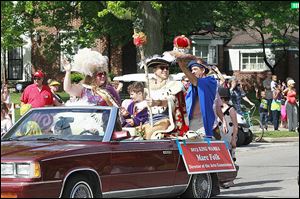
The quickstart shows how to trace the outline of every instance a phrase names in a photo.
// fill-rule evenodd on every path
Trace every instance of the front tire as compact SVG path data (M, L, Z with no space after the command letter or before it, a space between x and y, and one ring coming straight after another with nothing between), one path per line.
M237 138L237 142L236 143L237 147L239 147L243 145L245 141L245 135L242 129L240 127L238 130Z
M213 186L211 175L208 173L206 174L199 174L193 175L189 185L187 189L183 195L181 196L184 198L210 198Z
M94 191L94 187L90 181L85 177L81 175L77 175L72 177L67 181L62 197L65 198L93 198L99 196L99 195L95 189Z
M253 140L253 134L251 130L249 128L248 135L245 139L244 144L245 145L246 145L250 144Z

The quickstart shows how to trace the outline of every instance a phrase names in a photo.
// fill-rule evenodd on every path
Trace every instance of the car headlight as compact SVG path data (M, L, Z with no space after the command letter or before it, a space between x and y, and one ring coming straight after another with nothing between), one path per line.
M12 163L1 163L1 176L6 176L15 174L14 173L14 164Z
M10 177L29 178L37 178L41 177L41 172L39 163L35 162L28 162L24 163L1 163L1 177Z

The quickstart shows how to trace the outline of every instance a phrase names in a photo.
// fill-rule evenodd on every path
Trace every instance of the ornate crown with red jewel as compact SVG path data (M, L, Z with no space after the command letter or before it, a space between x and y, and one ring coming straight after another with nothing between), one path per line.
M182 36L178 36L174 38L173 43L173 47L174 45L173 49L174 51L178 51L184 53L188 53L189 48L190 50L191 43L189 39L184 35L180 35Z

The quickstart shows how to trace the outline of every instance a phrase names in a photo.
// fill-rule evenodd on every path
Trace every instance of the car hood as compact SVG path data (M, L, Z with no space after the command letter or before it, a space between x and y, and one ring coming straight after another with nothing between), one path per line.
M82 149L87 147L86 144L75 142L69 143L57 141L55 142L39 142L13 141L10 141L6 142L2 142L1 145L1 161L4 160L28 160L26 161L32 160L32 161L36 160L40 160L44 158L54 157L59 154L64 153L70 153L74 151Z

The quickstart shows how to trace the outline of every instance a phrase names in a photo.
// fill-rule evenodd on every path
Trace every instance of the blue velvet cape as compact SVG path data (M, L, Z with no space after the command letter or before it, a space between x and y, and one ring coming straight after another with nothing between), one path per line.
M196 87L191 84L187 92L186 99L186 106L189 120L193 119L192 118L194 104L197 96L199 98L200 106L200 112L201 110L206 137L212 137L213 135L213 127L215 119L215 113L213 108L217 90L217 82L215 78L211 76L209 76L202 78L198 78L198 82L197 87Z

